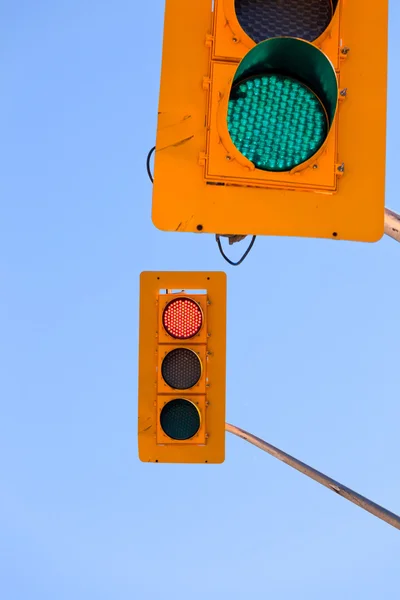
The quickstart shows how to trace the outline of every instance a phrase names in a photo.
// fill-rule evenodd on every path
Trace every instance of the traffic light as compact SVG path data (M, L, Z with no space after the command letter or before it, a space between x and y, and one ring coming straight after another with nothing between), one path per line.
M139 364L138 429L139 458L144 462L191 463L220 463L224 461L225 447L226 298L226 274L221 272L142 272L140 278Z
M316 237L360 241L378 241L384 232L388 0L201 0L192 3L182 0L166 0L160 95L155 160L152 217L155 225L162 230L218 233Z

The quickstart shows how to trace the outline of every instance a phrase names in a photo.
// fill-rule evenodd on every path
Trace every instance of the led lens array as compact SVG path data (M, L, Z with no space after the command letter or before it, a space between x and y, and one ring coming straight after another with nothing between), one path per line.
M173 338L182 340L194 337L200 330L202 325L203 319L202 311L199 305L193 300L189 298L176 298L167 304L163 312L162 322L167 333Z
M166 435L172 439L177 440L186 440L192 438L198 431L201 424L201 420L199 411L195 404L183 398L177 398L166 403L161 411L160 418L160 425Z
M240 152L260 169L268 171L288 171L312 157L322 145L327 135L328 125L326 113L319 99L308 87L290 77L277 74L268 74L261 76L255 76L238 83L232 90L228 106L228 129L233 142Z
M177 348L167 353L163 360L161 368L162 377L167 384L174 389L182 390L191 388L197 384L201 377L202 371L202 365L199 357L193 350L186 348Z

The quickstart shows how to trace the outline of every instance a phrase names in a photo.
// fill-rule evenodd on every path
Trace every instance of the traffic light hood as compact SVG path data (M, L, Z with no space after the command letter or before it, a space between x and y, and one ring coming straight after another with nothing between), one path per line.
M257 45L245 55L238 67L233 80L233 87L244 79L257 75L273 74L285 75L300 81L310 88L321 101L328 115L329 125L333 122L337 107L338 99L338 85L334 67L325 54L312 44L306 41L289 37L279 37L266 40Z

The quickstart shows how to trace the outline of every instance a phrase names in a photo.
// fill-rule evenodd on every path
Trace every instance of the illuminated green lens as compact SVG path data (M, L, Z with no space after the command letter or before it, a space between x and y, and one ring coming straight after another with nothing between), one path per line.
M233 142L237 149L259 169L270 171L287 171L307 160L319 149L327 136L328 126L326 113L319 99L308 87L290 77L274 74L268 74L261 76L253 76L235 85L232 90L228 106L228 129Z

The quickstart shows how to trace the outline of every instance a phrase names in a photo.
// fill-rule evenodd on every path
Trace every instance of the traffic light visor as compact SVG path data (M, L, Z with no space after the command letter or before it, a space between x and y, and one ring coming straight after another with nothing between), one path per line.
M322 52L310 43L298 39L281 37L264 41L256 46L244 57L235 74L228 102L227 117L228 132L234 145L238 151L254 164L256 168L267 171L289 171L312 158L324 144L335 116L338 96L338 87L336 75L332 64Z

